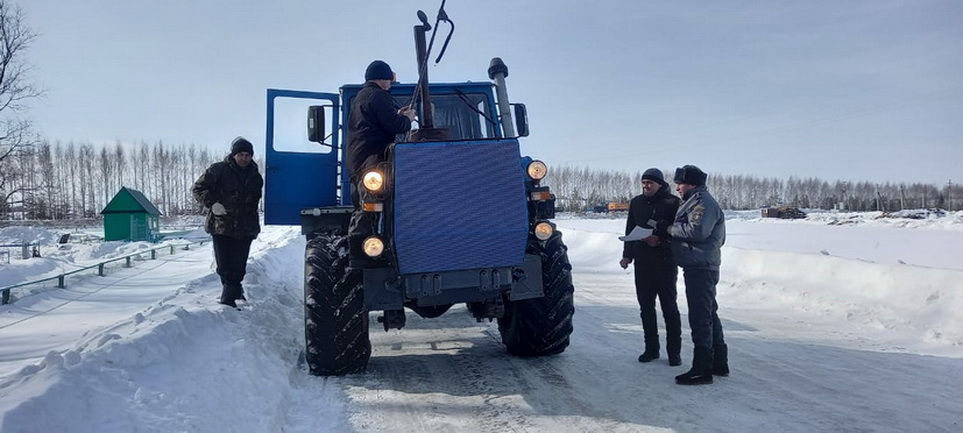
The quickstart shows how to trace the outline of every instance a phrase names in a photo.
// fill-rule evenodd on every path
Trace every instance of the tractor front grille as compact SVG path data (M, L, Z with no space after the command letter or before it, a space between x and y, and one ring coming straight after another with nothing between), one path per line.
M526 197L518 143L515 139L496 140L420 143L400 143L395 146L394 183L394 247L397 254L400 273L404 274L515 266L522 264L528 231Z

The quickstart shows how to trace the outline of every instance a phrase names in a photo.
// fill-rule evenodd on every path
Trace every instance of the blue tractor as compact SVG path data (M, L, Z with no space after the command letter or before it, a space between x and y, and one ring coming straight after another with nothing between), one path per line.
M370 358L369 311L383 311L378 319L386 330L405 326L406 308L425 318L439 317L455 303L465 303L476 320L495 320L508 353L524 357L556 354L566 350L572 330L573 288L566 246L553 222L555 197L541 182L547 172L546 164L520 154L518 138L529 135L525 105L508 103L505 79L509 70L499 58L492 59L488 73L492 82L428 83L426 63L432 47L425 48L426 35L432 28L421 10L415 36L420 71L418 84L395 84L390 90L398 106L416 106L420 127L399 138L389 151L386 163L363 175L366 201L352 204L351 184L345 162L350 105L362 85L343 85L339 94L269 89L267 93L265 223L300 226L306 238L304 294L306 361L312 375L340 375L364 371ZM371 212L377 215L377 233L363 240L362 249L370 266L349 267L348 229L351 212ZM445 21L453 28L442 3L434 28ZM308 112L308 129L303 128L304 110Z

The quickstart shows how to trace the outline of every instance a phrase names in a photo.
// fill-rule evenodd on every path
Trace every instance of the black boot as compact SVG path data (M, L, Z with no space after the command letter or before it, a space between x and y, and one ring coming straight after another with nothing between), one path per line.
M225 300L223 299L218 302L221 304L229 306L233 308L237 308L236 302L233 300Z
M713 383L712 372L712 365L713 353L707 348L695 347L694 352L694 356L691 369L687 372L680 375L676 376L676 383L682 385L696 385L709 384Z
M716 376L728 376L730 371L728 366L727 345L725 344L714 346L712 369L712 374Z
M222 286L222 293L220 298L219 303L230 306L236 308L237 306L236 304L237 294L235 286L232 284L223 283Z
M650 362L660 357L660 347L658 343L646 343L644 352L639 356L638 361L645 363Z
M247 300L244 294L245 291L242 284L241 283L237 283L235 290L236 290L236 300L247 302Z

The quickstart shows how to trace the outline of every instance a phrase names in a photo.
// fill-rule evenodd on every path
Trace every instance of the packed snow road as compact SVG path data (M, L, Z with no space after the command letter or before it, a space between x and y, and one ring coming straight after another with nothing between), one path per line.
M336 378L312 377L298 359L302 344L301 281L304 242L294 229L270 229L255 243L247 284L252 303L241 312L212 304L218 288L208 269L189 282L168 282L159 274L154 288L166 287L177 296L159 297L134 316L121 320L0 379L0 431L145 432L484 431L679 431L959 431L963 416L963 271L930 263L907 267L883 256L857 260L791 249L760 251L745 243L726 249L719 298L730 351L732 375L709 386L679 387L672 379L688 367L669 367L665 359L640 365L641 332L631 275L616 266L620 251L618 221L560 220L559 224L570 248L576 289L575 331L568 351L549 358L523 359L506 355L494 324L478 323L460 306L438 319L424 320L410 313L406 329L384 333L371 315L372 358L367 374ZM731 228L747 240L771 229L761 223L735 222ZM963 232L946 230L948 254L960 254ZM821 249L833 250L840 234L834 230ZM682 357L689 362L692 347L685 341ZM818 230L808 227L805 235L812 244ZM685 313L684 295L680 293L680 306Z

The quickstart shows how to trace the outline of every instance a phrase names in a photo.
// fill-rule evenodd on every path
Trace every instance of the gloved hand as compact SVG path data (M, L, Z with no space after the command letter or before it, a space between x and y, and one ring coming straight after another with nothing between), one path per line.
M227 210L226 209L221 203L217 202L211 206L211 211L213 215L218 216L222 216L227 214Z

